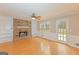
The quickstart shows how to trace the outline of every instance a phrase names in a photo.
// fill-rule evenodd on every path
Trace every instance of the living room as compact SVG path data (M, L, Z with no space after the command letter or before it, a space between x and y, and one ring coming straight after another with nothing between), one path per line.
M2 3L4 4L0 4L0 7L2 7L0 10L0 22L1 20L0 25L0 46L1 44L0 48L1 54L18 55L66 55L70 54L68 55L74 55L72 54L78 55L79 53L79 26L78 28L79 22L78 24L79 20L78 21L79 17L79 4L75 3L74 4L70 3L65 4L64 2L64 4L60 3L18 3L20 4L16 3ZM63 51L62 49L63 47Z

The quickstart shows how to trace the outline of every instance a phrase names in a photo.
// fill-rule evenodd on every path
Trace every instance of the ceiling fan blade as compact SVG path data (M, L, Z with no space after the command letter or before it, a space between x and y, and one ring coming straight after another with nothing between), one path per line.
M36 19L40 20L41 18L41 16L36 16Z
M39 20L41 19L41 16L35 16L35 13L33 13L31 17L36 19Z

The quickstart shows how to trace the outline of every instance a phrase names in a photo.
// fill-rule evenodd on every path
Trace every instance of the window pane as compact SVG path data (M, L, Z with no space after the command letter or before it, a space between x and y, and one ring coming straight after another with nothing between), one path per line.
M64 41L66 41L66 29L62 29L64 28L60 29L59 30L58 39Z

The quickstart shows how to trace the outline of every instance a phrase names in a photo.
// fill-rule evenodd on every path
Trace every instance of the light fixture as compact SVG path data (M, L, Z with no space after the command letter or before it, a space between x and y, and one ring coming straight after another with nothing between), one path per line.
M33 13L31 17L32 17L33 20L37 19L35 20L40 20L41 18L41 16L35 16L35 13Z
M36 18L32 17L33 20L36 20L34 19Z
M32 14L32 18L34 21L35 17L35 13Z

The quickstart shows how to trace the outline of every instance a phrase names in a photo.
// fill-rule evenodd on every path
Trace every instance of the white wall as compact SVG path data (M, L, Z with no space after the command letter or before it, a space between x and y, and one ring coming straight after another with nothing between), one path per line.
M51 26L52 28L50 29L54 31L48 32L37 32L37 29L36 22L32 23L34 24L32 25L36 27L33 27L33 30L36 30L32 33L35 35L36 33L36 36L41 36L39 37L45 38L49 40L52 40L57 41L63 43L65 43L69 45L74 47L79 48L79 46L76 46L76 44L79 44L79 36L75 35L71 35L70 29L71 30L73 29L69 26L73 24L70 22L70 18L69 17L65 17L63 18L55 19L54 21L54 18L52 22L51 20ZM56 32L56 20L66 20L67 22L67 31L68 29L67 35L68 33L67 41L66 42L58 40L58 34ZM49 21L50 21L50 20L49 19ZM75 22L75 21L74 20L74 22ZM73 27L74 27L74 26L73 25ZM76 27L76 26L75 25L75 27ZM74 29L74 31L75 31L75 30Z
M0 16L0 43L11 41L13 40L13 18L12 17L4 16Z
M79 44L79 14L74 14L76 15L68 16L69 17L70 29L70 33L68 43L69 45L79 48L79 46L75 45L78 44Z
M49 19L50 23L51 31L49 32L38 32L39 35L38 36L45 38L49 39L47 40L52 40L57 41L62 43L66 43L67 42L63 41L58 40L58 29L57 31L58 27L57 29L58 21L66 21L67 25L67 30L70 30L69 29L68 24L69 26L68 21L70 19L63 17L63 18L50 20ZM48 21L48 20L47 19L47 21ZM68 31L68 32L69 32L70 31Z
M75 45L78 44L79 44L79 36L74 35L70 35L68 40L67 43L68 44L71 46L78 48L79 48L79 46Z
M37 21L36 20L32 20L32 36L37 36L38 35L37 28Z

